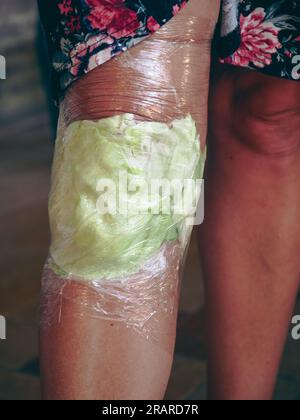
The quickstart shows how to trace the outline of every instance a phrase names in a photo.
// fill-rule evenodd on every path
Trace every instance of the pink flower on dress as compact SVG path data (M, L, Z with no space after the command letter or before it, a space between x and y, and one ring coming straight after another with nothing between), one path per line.
M284 53L287 57L292 58L292 52L288 50L285 50Z
M178 14L181 9L186 6L187 2L188 1L183 1L183 4L182 2L181 6L178 4L174 5L173 8L173 14L174 16Z
M83 42L77 45L71 52L71 63L72 63L70 71L71 74L76 77L80 74L81 65L88 59L88 63L86 63L88 71L89 71L97 66L92 64L95 60L95 56L92 54L96 48L100 46L102 43L109 44L113 44L114 40L111 38L104 35L97 35L89 38L87 42Z
M58 4L58 8L59 8L61 14L66 16L73 11L71 0L63 0L62 2Z
M71 57L72 66L71 67L70 72L73 76L77 76L79 73L81 64L82 64L84 58L87 54L88 48L85 43L80 43L82 44L78 44L74 50L72 50Z
M160 25L153 16L150 16L147 21L147 28L151 34L152 33L153 33L160 29Z
M135 32L140 26L137 14L132 10L125 7L125 0L87 0L87 4L92 7L91 11L87 18L92 28L101 30L107 30L108 34L116 38L120 38L128 36Z
M71 16L70 20L66 23L66 25L69 29L70 33L73 33L80 30L81 26L80 19L78 16Z
M256 67L263 68L270 65L272 62L272 56L278 49L282 48L282 44L279 42L278 35L280 31L271 21L265 21L266 14L264 9L260 7L255 9L250 15L246 16L241 15L240 21L242 42L238 50L231 56L222 61L225 63L234 64L240 66L247 67L252 62Z

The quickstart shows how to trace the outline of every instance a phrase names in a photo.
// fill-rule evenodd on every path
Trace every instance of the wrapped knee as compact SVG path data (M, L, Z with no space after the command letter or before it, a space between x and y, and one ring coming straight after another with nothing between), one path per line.
M71 276L84 281L99 281L124 278L137 272L154 258L168 242L177 242L184 251L190 231L190 217L199 196L199 182L202 177L205 155L200 152L200 143L195 123L190 116L174 121L171 125L155 122L136 122L132 115L126 114L93 122L88 120L72 123L63 135L57 139L56 153L54 162L52 191L50 197L50 221L52 237L50 252L53 270L61 276Z
M179 281L180 268L192 228L193 213L200 191L205 155L200 148L199 132L204 146L207 93L207 84L200 81L197 69L201 69L208 82L209 55L209 40L200 40L202 13L198 7L182 27L175 19L161 30L124 54L89 73L70 88L61 105L61 115L53 171L53 180L49 206L52 237L49 262L44 274L45 319L63 316L61 309L65 300L75 300L81 311L106 320L124 321L129 325L153 335L149 321L157 315L174 314ZM143 196L152 187L152 181L157 182L154 194ZM72 292L74 284L81 291L74 296ZM124 198L124 179L128 187ZM92 293L92 303L86 298ZM182 197L189 198L187 204ZM56 306L58 311L51 311Z

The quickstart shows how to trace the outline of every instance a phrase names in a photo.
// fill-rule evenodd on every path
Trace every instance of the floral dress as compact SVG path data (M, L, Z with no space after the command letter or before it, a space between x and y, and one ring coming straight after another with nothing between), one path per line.
M145 39L176 15L188 2L198 0L38 0L41 18L47 38L53 69L55 95L60 96L73 81ZM251 68L270 74L294 80L300 80L300 0L223 0L218 44L221 62L233 65Z

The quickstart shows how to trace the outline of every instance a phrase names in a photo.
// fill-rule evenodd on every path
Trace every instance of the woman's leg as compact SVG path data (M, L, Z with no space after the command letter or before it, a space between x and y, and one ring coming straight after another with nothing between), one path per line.
M210 359L209 377L211 398L225 400L254 399L272 399L276 377L299 285L300 266L299 262L300 242L300 200L299 187L300 165L300 112L299 108L300 84L267 76L246 70L223 67L219 70L221 75L213 85L210 102L210 158L208 165L206 188L206 218L200 232L205 269L207 294L207 312Z
M139 295L145 293L139 285L135 287L137 306L132 306L126 322L105 319L97 310L97 305L106 305L105 296L95 296L95 288L72 281L54 297L44 288L42 299L41 358L43 393L45 399L162 399L166 390L173 358L177 312L178 292L178 264L170 254L165 275L171 283L171 295L167 297L175 308L171 314L165 312L163 307L155 313L147 326L149 337L131 327L131 317L136 318L142 309L138 304ZM133 49L90 73L79 81L70 89L64 102L61 117L66 125L75 120L95 120L123 113L132 113L140 120L169 122L190 113L196 122L204 146L206 131L208 84L210 63L210 45L218 14L219 1L192 0L185 9L157 33ZM117 299L111 302L116 312L123 312ZM152 291L151 299L160 298L161 289Z

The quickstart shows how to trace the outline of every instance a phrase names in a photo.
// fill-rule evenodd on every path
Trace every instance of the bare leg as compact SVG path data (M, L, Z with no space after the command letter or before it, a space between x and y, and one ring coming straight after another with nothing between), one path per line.
M93 307L94 292L87 285L84 289L77 283L71 282L63 293L57 308L52 304L51 311L60 311L59 322L47 324L47 313L42 315L41 342L41 359L43 390L45 399L162 399L166 390L173 358L177 312L178 292L178 271L174 273L177 264L170 259L168 269L173 277L175 291L171 297L175 308L171 316L167 316L163 311L157 313L151 327L155 336L148 339L127 326L125 322L111 322L103 319L95 313L86 312L78 302L84 298L87 307ZM67 122L84 119L96 119L126 112L131 112L141 119L167 122L190 113L195 119L204 145L206 133L207 103L210 60L210 44L218 13L218 1L208 2L201 0L202 7L199 7L199 1L192 0L189 5L164 28L148 40L123 55L92 72L75 84L66 97L64 104ZM45 292L42 301L42 306L49 305ZM66 294L77 297L73 299L65 298ZM149 53L155 58L149 62Z
M282 352L299 284L300 218L300 197L299 192L300 158L299 104L300 92L299 84L269 77L247 71L222 67L220 79L216 83L211 96L210 142L211 146L206 188L206 219L200 236L204 255L207 295L207 312L210 359L210 398L224 400L255 399L271 399Z
M42 306L43 310L43 325L41 329L41 353L44 399L69 400L158 399L163 397L167 385L171 367L176 328L176 322L178 295L176 263L170 256L169 262L170 266L168 275L175 291L167 299L173 300L174 307L173 312L159 312L149 321L145 332L137 325L133 327L127 324L134 321L129 316L134 316L137 320L142 318L138 312L144 309L137 303L134 313L128 313L120 301L111 299L108 295L99 298L98 292L88 285L72 282L65 286L61 298L57 299L44 290ZM102 305L101 299L110 299L109 305L115 305L115 310L127 318L127 322L105 320L97 310L97 305ZM137 301L140 293L145 295L143 285L134 287ZM154 295L148 297L160 300L159 290L154 291Z

